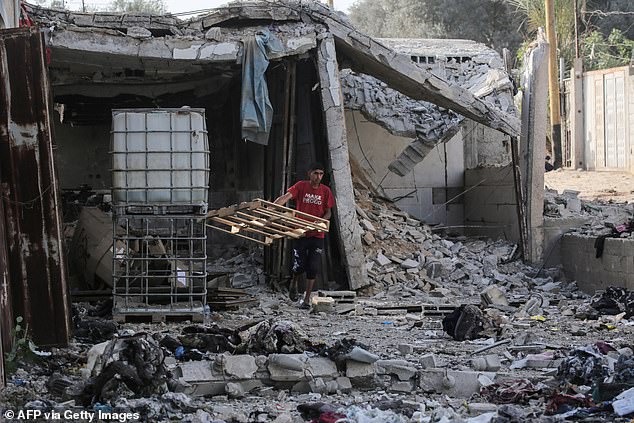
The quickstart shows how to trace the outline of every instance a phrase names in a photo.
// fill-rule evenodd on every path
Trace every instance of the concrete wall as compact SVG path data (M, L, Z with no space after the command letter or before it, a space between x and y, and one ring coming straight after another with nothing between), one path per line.
M483 167L465 170L465 196L464 205L465 215L464 222L466 226L465 233L472 235L480 235L494 238L503 238L518 243L519 239L517 208L512 168L510 165L494 167Z
M18 0L2 0L0 3L0 29L7 28L11 28L18 27L19 21L19 4Z
M465 168L470 169L485 166L493 166L506 165L511 162L510 137L501 132L485 126L469 119L465 119L461 125L461 130L463 135L465 152L464 151Z
M602 257L596 259L596 251L594 247L596 237L574 234L567 234L562 237L561 250L561 256L565 274L571 280L575 280L582 291L591 294L597 290L604 289L612 285L623 287L630 290L634 290L634 238L606 238Z
M442 223L449 225L461 225L463 220L463 205L460 197L455 203L444 206L444 202L462 191L464 170L464 151L462 137L459 133L446 143L435 147L406 177L401 177L389 171L387 166L414 140L407 138L394 136L377 124L367 121L360 112L346 110L346 123L349 151L354 160L364 169L374 185L380 187L390 198L395 199L399 208L430 224Z

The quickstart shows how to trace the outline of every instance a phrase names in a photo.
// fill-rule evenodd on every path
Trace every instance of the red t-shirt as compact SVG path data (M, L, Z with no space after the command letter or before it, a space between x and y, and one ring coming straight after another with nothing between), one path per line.
M326 210L334 206L334 198L330 188L325 185L321 184L316 188L311 187L310 181L304 180L298 182L287 190L296 202L296 210L321 218L325 215ZM325 232L310 231L305 233L305 237L325 238Z

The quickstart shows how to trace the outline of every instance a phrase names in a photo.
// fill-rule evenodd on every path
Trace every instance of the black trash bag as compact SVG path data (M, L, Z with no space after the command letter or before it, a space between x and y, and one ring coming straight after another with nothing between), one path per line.
M625 318L627 319L634 316L634 291L629 291L626 289L619 287L609 286L600 297L594 297L591 303L591 307L597 310L602 315L616 315L625 312Z
M442 322L443 330L453 338L459 341L476 339L480 337L480 333L485 329L485 319L481 310L475 305L463 304L449 315L444 318Z

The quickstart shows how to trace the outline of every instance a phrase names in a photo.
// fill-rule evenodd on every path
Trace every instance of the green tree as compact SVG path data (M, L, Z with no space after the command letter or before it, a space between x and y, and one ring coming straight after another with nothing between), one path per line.
M113 0L108 9L108 11L119 12L140 12L154 14L164 14L166 10L163 0Z
M588 13L582 16L578 24L580 55L584 60L584 69L589 70L601 69L624 65L630 62L632 55L632 47L633 41L627 38L621 30L610 25L622 25L621 17L627 16L632 6L623 5L619 1L599 0L586 0ZM578 10L581 14L581 0L555 0L555 28L557 35L557 46L559 56L564 58L567 67L570 67L575 56L575 17L574 2L579 1ZM514 6L519 14L524 17L526 38L531 40L539 27L545 27L545 11L544 0L505 0L510 4ZM600 7L612 8L624 6L626 10L614 10L602 11ZM524 49L520 48L517 55L520 56ZM632 28L631 22L625 30ZM607 31L608 36L603 35Z
M627 65L631 62L634 46L634 41L625 37L621 30L614 28L610 34L606 39L600 31L592 31L585 36L583 41L584 49L584 61L585 69L590 70L602 69Z

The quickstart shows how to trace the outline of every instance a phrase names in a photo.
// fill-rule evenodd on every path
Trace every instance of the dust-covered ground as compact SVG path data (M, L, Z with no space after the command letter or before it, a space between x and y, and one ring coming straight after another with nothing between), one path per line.
M579 191L579 197L583 200L599 200L619 202L634 202L634 174L625 172L607 171L580 171L574 170L560 169L555 171L546 172L545 177L545 184L546 188L557 190L560 194L564 189Z

